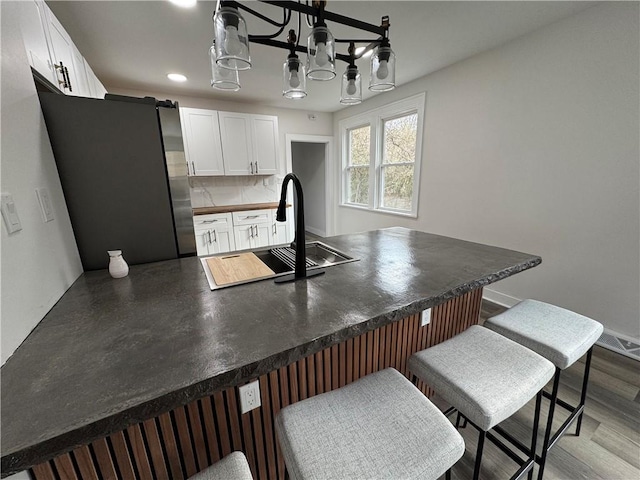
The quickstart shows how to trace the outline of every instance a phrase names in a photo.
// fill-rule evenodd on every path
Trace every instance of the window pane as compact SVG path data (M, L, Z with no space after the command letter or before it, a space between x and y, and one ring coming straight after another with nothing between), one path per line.
M349 165L370 165L370 126L366 126L355 129L349 130Z
M369 199L369 166L365 167L353 167L348 170L348 198L349 203L368 205Z
M409 115L384 121L384 152L383 163L415 162L417 123L417 114Z
M382 171L383 181L383 191L382 206L386 208L392 208L402 210L411 211L412 207L414 165L401 165L395 166L391 165L383 167Z

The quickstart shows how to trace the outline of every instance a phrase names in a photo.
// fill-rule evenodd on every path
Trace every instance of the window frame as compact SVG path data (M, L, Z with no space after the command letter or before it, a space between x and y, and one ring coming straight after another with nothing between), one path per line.
M341 197L340 206L408 217L417 218L419 198L420 175L422 159L425 102L426 94L422 93L344 119L339 122L339 133L341 157ZM417 114L415 156L413 176L413 190L410 210L406 210L382 206L384 193L383 188L383 168L387 165L401 165L399 164L383 164L384 146L384 122L408 115ZM366 125L370 125L370 160L368 205L349 202L349 187L348 180L350 139L349 132Z

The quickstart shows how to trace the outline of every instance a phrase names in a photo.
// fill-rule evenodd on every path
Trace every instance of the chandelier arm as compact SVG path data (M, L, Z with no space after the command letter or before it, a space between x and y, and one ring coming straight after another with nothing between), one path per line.
M285 19L282 21L286 22L281 26L280 26L279 30L272 34L268 35L250 35L250 37L261 38L267 38L265 39L275 38L281 35L285 28L289 23L291 18L291 11L286 9L282 11L286 12L285 13Z
M262 14L238 2L231 0L225 0L221 3L225 6L231 6L236 8L241 9L262 20L275 26L285 28L289 21L290 15L287 19L287 15L286 11L291 9L284 8L286 7L282 7L285 12L283 22L277 22Z
M338 14L323 9L322 14L323 19L361 30L367 31L381 36L385 35L388 29L387 27L375 25ZM285 8L317 17L320 13L320 9L312 6L300 4L294 1L280 0L259 0L260 2Z
M308 52L307 47L299 45L292 45L288 43L271 39L266 37L260 36L249 35L249 40L250 42L283 49L290 50L307 54ZM347 63L351 63L351 56L342 54L336 53L335 58Z

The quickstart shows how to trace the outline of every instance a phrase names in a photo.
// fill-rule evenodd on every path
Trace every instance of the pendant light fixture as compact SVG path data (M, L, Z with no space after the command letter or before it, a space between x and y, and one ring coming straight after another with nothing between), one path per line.
M391 90L395 88L395 55L390 46L388 39L384 38L371 57L371 73L369 86L369 90L379 92Z
M335 45L334 38L324 22L324 3L320 3L317 20L311 32L308 36L307 47L307 74L310 79L315 80L325 81L333 79L336 75L335 70Z
M251 66L251 61L249 51L249 39L246 27L246 23L236 7L222 5L214 15L214 21L216 53L217 63L223 68L229 68L235 70L248 70Z
M290 52L283 66L283 96L292 99L300 99L306 97L306 71L305 67L300 61L298 56L295 52L297 37L295 32L292 28L289 32L288 41L290 48Z
M215 44L215 38L209 51L211 70L212 75L211 80L211 86L217 89L231 91L237 91L240 89L240 85L238 71L228 68L224 68L217 63L216 49Z
M346 105L352 105L362 103L361 77L357 67L355 64L355 46L352 41L349 48L349 53L351 57L351 61L342 77L341 90L341 96L340 103Z
M326 0L285 1L258 0L263 4L282 9L282 20L276 20L235 0L219 0L213 16L215 40L210 52L212 64L212 87L237 91L240 87L238 71L250 68L249 42L257 43L287 50L288 54L283 66L283 97L293 99L301 99L307 96L306 79L324 81L331 80L336 76L335 61L340 60L348 64L342 78L340 102L347 106L362 102L361 76L355 61L371 53L371 74L368 88L375 93L395 89L395 55L391 48L389 40L389 16L384 16L379 26L325 10ZM240 14L240 9L263 21L276 27L277 31L267 35L248 35L244 18ZM326 23L333 22L377 36L370 39L335 39ZM292 12L298 12L298 31L290 30L286 42L277 40L291 20ZM307 17L306 25L311 29L307 37L307 47L299 45L302 15ZM336 52L339 43L349 43L348 55ZM306 53L306 68L298 57L298 53ZM226 70L233 72L232 76L223 76ZM363 45L356 54L355 44Z

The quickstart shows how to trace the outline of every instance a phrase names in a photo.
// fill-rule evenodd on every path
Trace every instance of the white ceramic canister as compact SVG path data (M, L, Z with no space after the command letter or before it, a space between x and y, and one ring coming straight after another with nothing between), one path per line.
M129 271L129 268L126 262L122 256L122 250L116 250L114 251L108 251L110 259L109 266L109 271L110 275L114 278L121 278L127 276Z

